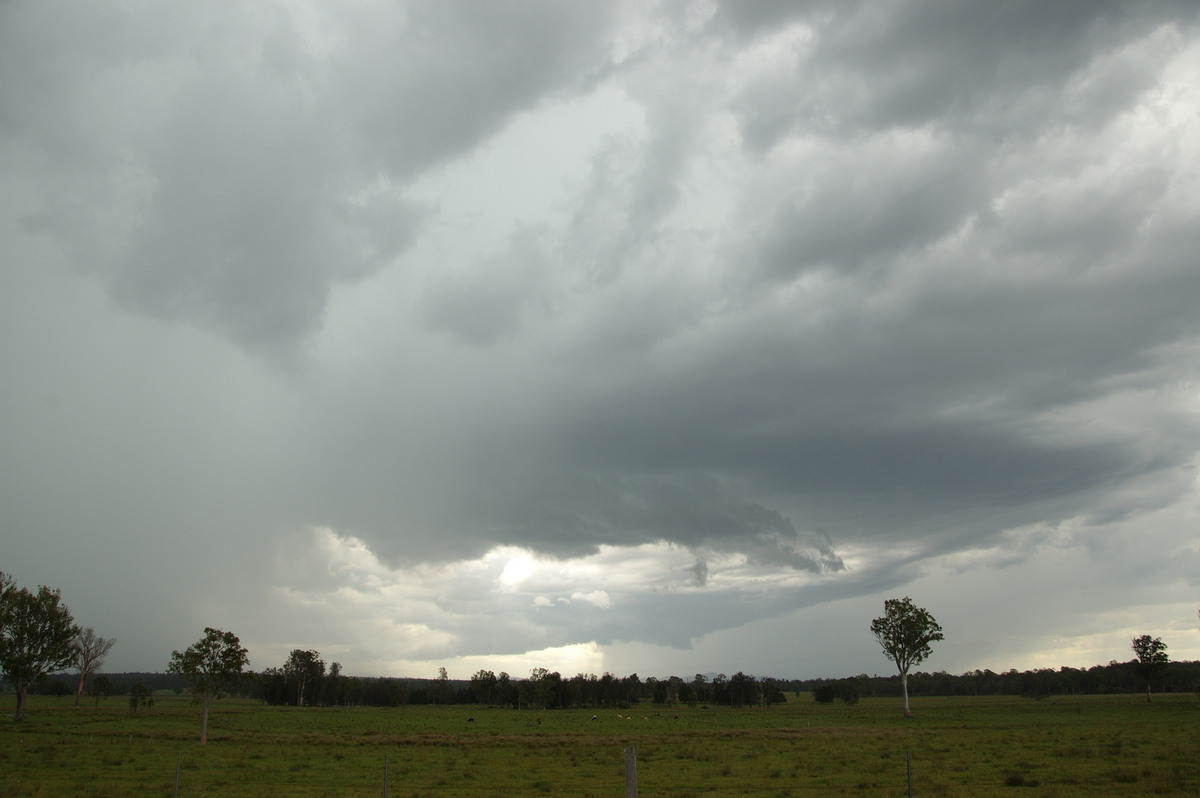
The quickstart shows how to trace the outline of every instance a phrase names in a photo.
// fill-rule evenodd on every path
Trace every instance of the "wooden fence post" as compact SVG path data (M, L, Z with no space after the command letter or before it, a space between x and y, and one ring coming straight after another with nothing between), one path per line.
M911 750L906 750L907 783L908 798L912 798L913 792L912 766L911 757Z
M636 763L636 749L633 747L628 747L624 749L625 759L625 798L637 798L638 794Z
M388 768L389 760L387 755L385 755L384 770L383 798L388 798Z

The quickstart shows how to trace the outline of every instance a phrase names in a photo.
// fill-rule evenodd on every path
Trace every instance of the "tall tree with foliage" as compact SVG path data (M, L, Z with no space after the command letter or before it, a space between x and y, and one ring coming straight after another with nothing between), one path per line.
M448 672L445 667L439 667L437 679L429 684L428 694L433 704L448 703L450 699L450 686Z
M342 666L339 662L335 661L329 664L327 677L324 681L325 704L335 706L340 704L343 691L342 686L343 679L341 678Z
M233 633L206 627L203 638L182 652L173 651L167 671L178 675L192 685L193 695L203 706L203 712L200 739L201 745L206 745L208 720L212 702L226 693L236 688L248 663L248 652Z
M40 585L36 594L24 588L18 588L8 575L0 573L0 674L13 685L16 692L16 721L24 721L26 697L29 686L44 674L64 668L71 664L75 654L74 643L78 628L68 607L62 603L60 591Z
M325 675L325 664L317 651L296 649L292 651L283 667L283 671L289 684L296 686L296 706L304 706L305 688L318 682Z
M79 679L75 696L75 705L78 706L84 691L85 682L95 674L103 664L104 659L116 641L110 638L104 638L96 634L92 627L88 627L78 633L75 640L75 655L73 665L79 670Z
M911 717L907 681L910 668L926 659L931 653L931 643L944 639L942 628L926 609L915 606L909 596L902 599L889 599L884 602L885 614L873 620L870 628L888 658L894 662L899 671L902 686L905 717Z
M1166 652L1167 646L1158 638L1153 638L1148 635L1143 635L1137 638L1132 639L1132 648L1137 657L1136 669L1140 677L1146 681L1146 701L1151 702L1151 681L1167 666L1169 659Z
M480 669L470 677L470 685L476 702L490 705L494 703L497 685L497 678L493 671Z

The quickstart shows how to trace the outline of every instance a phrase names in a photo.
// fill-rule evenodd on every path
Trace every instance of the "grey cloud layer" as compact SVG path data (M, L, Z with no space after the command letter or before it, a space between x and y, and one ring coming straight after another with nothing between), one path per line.
M389 265L411 243L425 212L400 197L406 182L430 167L470 150L517 112L597 67L596 41L605 28L603 5L569 10L558 4L515 2L473 7L439 3L357 9L339 17L294 18L274 7L190 9L184 14L152 5L98 19L72 4L12 4L5 9L9 112L1 121L34 156L54 161L57 173L32 221L74 245L80 265L104 273L115 296L131 308L207 326L249 347L284 351L318 330L334 283L353 280Z
M0 6L0 163L12 168L5 229L30 254L57 249L71 270L137 319L95 334L112 349L103 363L70 373L72 423L43 414L36 342L13 337L7 362L23 370L19 412L5 419L44 476L58 476L110 509L97 526L238 534L319 524L359 536L390 563L467 559L507 543L563 558L666 539L690 552L680 582L706 587L711 554L729 554L821 579L822 588L739 598L648 594L610 613L578 601L529 622L528 644L559 645L583 627L598 640L656 637L662 626L629 624L658 612L677 618L675 645L749 618L901 583L925 556L986 547L1012 527L1148 511L1178 499L1200 437L1187 389L1197 377L1198 218L1194 115L1177 107L1194 63L1199 13L1192 3L737 2L657 6L518 2L188 7L15 2ZM595 143L549 201L518 177L482 215L506 229L493 241L420 189L444 179L447 195L481 188L452 169L480 158L514 123L609 92L623 99L613 131L564 130ZM31 304L3 323L23 335L57 313L30 257L11 267ZM56 360L94 362L89 342L62 334L43 343ZM14 517L46 520L29 493ZM89 303L77 323L103 325L104 310ZM152 413L167 406L187 414L183 423ZM118 466L98 481L89 474L110 458ZM525 217L536 199L555 213ZM69 453L86 440L86 469Z

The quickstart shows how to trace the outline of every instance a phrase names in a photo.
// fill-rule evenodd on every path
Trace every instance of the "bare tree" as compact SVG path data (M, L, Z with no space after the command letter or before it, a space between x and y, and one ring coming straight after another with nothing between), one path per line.
M79 632L75 639L75 654L74 665L79 671L79 679L75 696L75 705L79 706L84 690L85 682L99 670L107 654L116 641L112 639L102 637L97 635L92 627L87 627Z

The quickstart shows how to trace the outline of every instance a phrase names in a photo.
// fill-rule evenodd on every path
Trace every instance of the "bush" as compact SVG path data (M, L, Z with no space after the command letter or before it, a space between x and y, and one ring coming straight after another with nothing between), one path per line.
M857 687L857 683L851 679L825 682L812 689L814 700L818 703L831 703L836 699L840 699L848 705L854 705L858 703L860 697Z
M822 684L812 689L812 693L816 702L824 704L832 703L837 696L835 688L830 684Z

